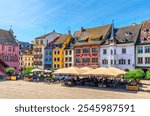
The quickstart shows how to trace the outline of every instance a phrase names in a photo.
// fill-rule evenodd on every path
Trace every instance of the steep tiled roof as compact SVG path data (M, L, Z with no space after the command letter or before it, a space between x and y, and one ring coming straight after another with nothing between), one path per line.
M61 34L54 31L43 35L36 38L34 39L43 39L51 34L57 34L61 35Z
M73 36L74 37L78 37L78 42L76 42L74 46L88 45L91 44L99 44L105 39L108 34L110 30L112 25L110 24L106 25L93 28L82 29L81 31L76 31ZM98 41L96 41L94 42L90 40L94 39L98 39L96 38L101 39ZM81 41L87 41L85 42L79 42Z
M138 40L137 44L150 44L150 40L147 39L150 38L150 20L146 20L144 21L143 21L141 25L143 25L141 27L141 31L139 41ZM148 30L148 32L144 32L144 30ZM140 41L141 38L143 41Z
M115 40L116 38L119 43L130 42L135 42L137 39L138 38L141 26L142 25L132 25L130 26L122 27L118 29L117 30L115 34Z
M53 44L63 44L65 41L69 36L69 34L64 34L60 36Z
M0 29L0 44L6 44L15 46L18 45L15 39L10 31L8 31Z

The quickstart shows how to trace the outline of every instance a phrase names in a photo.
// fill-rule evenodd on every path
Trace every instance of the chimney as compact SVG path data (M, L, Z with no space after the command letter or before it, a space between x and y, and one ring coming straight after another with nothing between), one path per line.
M84 30L83 26L82 28L81 26L81 32L85 31Z
M114 20L112 20L112 24L111 35L111 39L115 38L114 37Z

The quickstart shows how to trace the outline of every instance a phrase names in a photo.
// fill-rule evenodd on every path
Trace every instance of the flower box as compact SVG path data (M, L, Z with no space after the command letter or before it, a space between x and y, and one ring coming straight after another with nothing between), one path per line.
M33 78L27 77L23 79L25 80L23 81L33 81Z
M17 78L16 76L10 76L10 79L14 81L18 79Z
M137 91L139 90L139 86L134 85L136 86L132 85L126 85L126 90Z

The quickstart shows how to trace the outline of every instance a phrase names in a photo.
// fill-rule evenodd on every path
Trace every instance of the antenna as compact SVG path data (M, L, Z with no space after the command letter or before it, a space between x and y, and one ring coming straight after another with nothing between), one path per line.
M10 25L10 29L14 26Z
M69 25L67 29L68 33L72 32L71 31L71 27Z

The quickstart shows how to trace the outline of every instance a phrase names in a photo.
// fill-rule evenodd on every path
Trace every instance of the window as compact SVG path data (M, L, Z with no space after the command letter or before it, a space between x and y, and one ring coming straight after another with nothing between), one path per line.
M65 51L65 54L68 55L68 51Z
M67 62L65 65L66 69L68 66Z
M56 61L56 58L54 58L54 61Z
M36 44L39 44L38 40L37 42L36 40Z
M116 64L116 60L114 60L114 64Z
M72 54L72 50L69 50L69 55L71 55Z
M102 62L102 64L108 64L108 60L107 59L103 59Z
M83 58L82 61L84 63L89 63L90 62L90 58Z
M83 48L83 53L90 53L90 48Z
M98 58L92 58L92 63L98 63Z
M111 60L111 66L113 64L113 60Z
M103 49L103 54L107 54L107 49Z
M56 68L56 64L54 64L54 68Z
M55 56L57 53L55 50L54 52Z
M92 53L97 53L98 52L98 48L92 48Z
M145 46L145 53L150 53L150 46Z
M43 44L43 40L42 41L41 39L40 44Z
M57 51L58 55L60 54L59 50L58 53Z
M124 64L122 65L126 64L126 60L124 59L119 59L119 64Z
M145 64L150 64L150 57L145 57Z
M68 57L66 57L65 60L65 62L68 62Z
M13 52L17 51L16 50L15 45L13 48Z
M81 62L80 58L76 58L76 63L80 63Z
M58 59L57 57L57 61L60 61L59 57Z
M114 51L114 55L116 55L116 48Z
M69 66L70 67L73 65L70 63Z
M12 48L10 47L8 47L8 51L11 52L12 50Z
M46 51L46 55L48 55L48 51Z
M60 68L59 64L57 64L57 68Z
M113 55L113 50L111 50L111 55Z
M2 52L4 49L4 45L2 45Z
M80 49L76 49L76 54L79 54L80 53Z
M138 52L139 53L143 53L143 47L139 47L137 48Z
M126 54L126 48L122 48L122 54Z
M72 60L71 56L69 59L69 62L73 61Z
M138 57L138 64L143 64L143 58L142 57Z
M130 59L128 59L128 65L132 64L131 63Z

